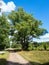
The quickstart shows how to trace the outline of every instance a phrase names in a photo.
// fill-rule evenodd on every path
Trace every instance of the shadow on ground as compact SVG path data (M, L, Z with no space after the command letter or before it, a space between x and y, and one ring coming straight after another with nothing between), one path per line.
M30 63L22 64L14 62L7 61L7 65L30 65Z
M25 64L15 63L17 62L6 61L6 59L0 59L0 65L29 65L29 63Z
M14 52L18 52L23 50L19 49L14 49L10 48L12 49L8 49L5 51Z
M29 62L33 65L49 65L49 62L43 64L35 62Z
M25 64L15 63L17 62L6 61L6 59L0 59L0 65L30 65L29 63ZM49 62L42 64L35 62L30 62L31 64L32 65L49 65Z
M0 59L0 65L6 65L7 63L6 59Z

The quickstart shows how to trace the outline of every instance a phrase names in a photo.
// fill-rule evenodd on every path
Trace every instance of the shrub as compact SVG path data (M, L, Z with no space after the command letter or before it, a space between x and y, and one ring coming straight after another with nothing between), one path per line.
M0 46L0 50L4 50L5 46L6 45L2 44Z
M28 51L29 49L30 51L35 49L34 44L33 43L29 43Z
M22 47L21 44L17 43L12 43L12 46L10 47L15 48L21 48Z

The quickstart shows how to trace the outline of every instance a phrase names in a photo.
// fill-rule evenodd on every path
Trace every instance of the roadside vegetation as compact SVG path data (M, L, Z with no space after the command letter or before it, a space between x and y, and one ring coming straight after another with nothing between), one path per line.
M49 51L28 51L30 52L26 51L20 51L22 52L18 52L18 53L30 62L31 62L32 65L41 65L39 64L44 65L49 65Z
M28 50L27 51L37 50L42 51L49 51L49 42L45 42L39 43L35 42L33 43L29 43L28 46ZM16 49L17 50L23 50L22 47L22 45L20 44L12 43L12 46L11 47Z
M0 54L0 65L6 65L7 63L7 59L9 55L9 52L5 52L4 54Z

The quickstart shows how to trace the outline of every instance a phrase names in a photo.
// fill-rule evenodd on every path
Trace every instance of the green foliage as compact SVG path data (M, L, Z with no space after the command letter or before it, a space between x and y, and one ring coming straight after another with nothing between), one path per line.
M39 43L38 42L39 46L37 46L36 50L49 50L49 43L45 42L41 42L43 43Z
M8 39L10 27L6 17L7 16L3 15L1 16L0 17L0 51L1 49L1 45L4 49L6 43L5 42L9 41L5 39Z
M20 42L22 45L22 49L26 49L27 51L28 47L28 44L30 40L30 36L32 36L32 39L34 37L38 38L39 36L44 34L46 30L42 28L39 27L42 25L42 22L37 20L30 14L26 13L23 9L24 8L18 8L18 10L16 11L12 11L10 15L9 13L9 16L8 16L12 23L14 27L14 30L12 31L16 31L17 29L17 32L12 34L15 34L13 35L14 37L13 41L18 42Z
M12 47L11 45L12 48L16 48L16 43L12 43Z
M13 43L12 44L12 48L21 49L22 48L21 44Z
M31 43L29 43L28 51L29 49L29 51L34 50L34 45Z
M39 43L35 42L33 43L29 43L28 51L29 50L38 50L42 51L45 50L49 50L49 42L43 42Z
M38 48L38 44L36 43L32 44L34 45L30 44L29 44L31 39L30 38L31 35L33 39L35 36L35 38L39 38L39 36L45 34L47 31L44 29L39 27L42 25L42 22L38 20L35 19L32 15L33 14L30 14L24 11L24 9L20 7L20 9L19 7L17 11L13 11L8 15L8 19L9 18L11 22L10 23L8 22L6 14L5 16L3 13L1 17L0 15L0 50L5 48L6 46L6 48L9 47L10 44L9 35L13 36L12 40L14 43L13 42L12 47L18 47L20 46L15 43L17 43L21 44L20 47L22 44L22 49L24 50L28 50L28 46L31 51L32 49L36 48L34 49ZM43 45L41 45L46 51L47 47L44 43ZM13 24L10 24L11 23ZM16 31L18 32L15 32Z
M41 43L36 49L36 50L40 50L43 51L44 49L43 45Z
M5 52L4 54L0 54L0 65L7 65L7 59L9 56L9 52Z
M47 48L49 45L48 46L47 42L43 43L42 43L44 50L47 50Z

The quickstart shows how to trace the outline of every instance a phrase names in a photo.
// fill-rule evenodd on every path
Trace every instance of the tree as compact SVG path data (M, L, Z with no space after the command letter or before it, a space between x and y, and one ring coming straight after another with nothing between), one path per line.
M23 9L24 8L18 8L18 10L16 11L12 11L10 15L9 16L10 21L11 20L14 27L14 30L18 32L14 33L14 37L13 38L16 43L17 41L21 43L22 44L22 48L23 50L27 50L28 48L28 44L30 40L30 36L32 36L32 39L34 37L38 38L39 36L44 34L46 30L42 28L40 28L40 25L42 25L42 22L37 20L30 14L26 13Z
M8 41L7 39L9 38L9 33L10 27L7 19L5 15L1 15L3 16L0 16L0 50L3 49ZM2 49L1 47L2 45Z

